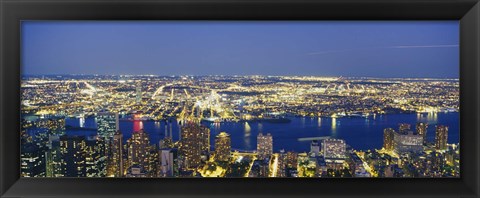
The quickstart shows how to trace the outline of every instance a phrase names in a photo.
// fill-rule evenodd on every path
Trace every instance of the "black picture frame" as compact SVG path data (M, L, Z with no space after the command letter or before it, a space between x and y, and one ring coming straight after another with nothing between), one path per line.
M479 197L480 193L479 116L480 106L480 3L476 0L240 0L118 0L0 0L0 61L0 197L118 197L122 196L141 197L209 197L213 196L230 197L416 197ZM456 179L436 178L422 178L403 179L381 178L307 179L284 178L274 179L263 179L259 178L247 179L215 179L175 178L171 179L83 178L19 178L20 147L19 143L20 91L20 20L460 20L460 111L461 133L460 137L461 157L461 178Z

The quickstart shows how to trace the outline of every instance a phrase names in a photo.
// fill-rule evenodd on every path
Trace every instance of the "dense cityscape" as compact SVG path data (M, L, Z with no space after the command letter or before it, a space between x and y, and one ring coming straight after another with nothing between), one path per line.
M351 146L344 139L328 136L303 138L310 150L297 150L273 149L276 143L273 131L260 131L256 137L255 149L249 150L232 148L232 131L226 131L213 135L206 123L266 123L280 125L290 123L293 118L358 118L394 114L417 114L454 113L459 111L459 79L411 78L327 77L305 76L172 76L144 75L32 75L23 77L21 84L21 177L28 177L277 177L460 177L460 156L459 143L448 144L449 126L444 123L430 125L426 122L408 123L404 122L394 123L396 128L383 128L383 147L363 150ZM161 123L165 128L160 141L153 141L146 129L142 127L143 122ZM122 131L118 122L130 122L141 123L131 131ZM92 131L95 135L77 135L68 131ZM90 128L84 124L85 119L94 119L95 128ZM428 141L427 130L434 128L434 141ZM76 126L68 125L70 119L78 119L80 124ZM179 134L177 139L173 134Z

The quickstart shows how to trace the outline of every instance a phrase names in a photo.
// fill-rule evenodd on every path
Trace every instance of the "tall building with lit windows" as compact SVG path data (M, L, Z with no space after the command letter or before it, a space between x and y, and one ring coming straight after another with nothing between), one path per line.
M388 151L393 151L394 147L394 133L395 133L394 129L390 128L386 128L385 130L384 128L384 135L383 144L383 148Z
M84 136L67 136L65 135L60 137L60 151L62 156L62 160L63 172L64 170L63 176L68 177L87 177L86 166L86 142Z
M231 139L229 134L225 132L222 132L216 136L215 141L215 157L216 161L228 161L230 157L231 147Z
M21 168L21 176L24 177L44 177L46 176L45 161L45 154L40 147L32 143L30 143L22 145L22 152L20 157L21 161L20 160L21 165L20 170Z
M423 138L423 144L425 145L427 142L427 132L428 124L426 123L420 122L416 124L416 133L422 136Z
M411 125L407 123L400 123L399 126L399 133L409 133L407 132L411 130Z
M106 170L107 166L107 156L104 155L105 151L105 145L104 138L97 136L86 136L85 139L85 167L86 177L105 177L107 172Z
M264 135L261 133L259 133L257 137L257 151L258 155L257 157L262 160L270 157L273 153L273 139L270 133L268 133L265 135Z
M96 118L97 132L99 136L105 138L107 141L113 137L115 133L119 130L119 118L118 113L106 112L99 112L96 114Z
M210 130L206 127L200 125L196 123L189 123L181 128L181 138L179 148L179 154L182 158L182 168L187 169L193 169L198 167L201 163L201 159L202 153L208 153L210 150Z
M111 151L112 153L109 160L108 168L108 172L107 176L110 177L123 177L124 175L124 171L125 165L123 157L123 152L124 154L123 147L123 135L121 131L117 131L113 137L113 139L111 143Z
M139 166L144 170L148 170L149 163L150 145L149 137L147 133L142 129L140 130L132 133L132 137L131 138L127 140L127 155L128 167L130 167L134 165L138 165Z
M435 143L435 148L439 150L443 150L447 149L448 131L448 126L438 125L436 126Z
M322 149L325 159L344 159L346 156L346 144L344 140L338 139L324 139L322 143Z

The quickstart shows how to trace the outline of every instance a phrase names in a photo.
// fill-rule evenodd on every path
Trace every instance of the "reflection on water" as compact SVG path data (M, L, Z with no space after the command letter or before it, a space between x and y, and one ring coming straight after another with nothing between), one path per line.
M141 130L142 128L143 130L143 121L133 121L133 132L136 132Z
M79 118L79 123L80 127L85 127L85 119L83 116Z
M336 128L337 122L335 117L332 117L332 119L331 128L332 132L336 132Z
M258 124L258 132L261 133L263 132L263 125L260 121Z
M249 124L247 123L249 122L245 122L244 125L244 129L245 137L249 137L250 136L251 128Z
M430 124L439 122L438 121L438 113L436 112L430 112L426 113L417 113L417 121L420 122L425 122Z
M317 121L318 125L318 128L321 128L322 124L322 120L321 117L318 117Z

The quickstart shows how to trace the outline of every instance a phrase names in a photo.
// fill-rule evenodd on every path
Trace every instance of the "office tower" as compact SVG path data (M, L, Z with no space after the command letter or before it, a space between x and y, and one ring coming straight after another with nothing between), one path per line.
M346 142L345 144L344 140L338 139L325 139L324 141L323 139L322 148L323 154L326 160L333 159L343 159L345 158L346 146Z
M182 157L182 167L186 169L193 169L197 167L201 164L201 157L202 153L208 153L210 145L209 138L210 131L207 127L203 126L193 123L188 123L181 128L181 137L179 149L179 153Z
M423 150L423 136L421 135L416 134L412 131L406 131L406 133L398 133L394 132L394 151L398 154L404 153L407 152L422 152Z
M427 132L428 124L426 123L420 122L416 124L416 133L422 136L423 138L423 144L425 145L427 142Z
M58 136L50 136L49 144L48 148L49 148L46 152L45 156L46 166L46 177L63 177L65 172L63 168L64 168L62 164L62 156L60 148L60 140Z
M310 148L310 156L315 157L319 155L320 151L320 145L318 141L317 140L313 140L311 143Z
M36 145L32 143L30 143L22 145L21 156L20 155L21 159L20 161L21 165L20 169L21 171L21 177L45 177L46 175L45 162L45 152L43 152L41 148Z
M174 146L174 144L172 138L171 129L171 125L170 128L170 134L168 130L169 123L168 125L168 122L165 126L165 135L163 139L159 141L159 145L160 149L169 148L173 148Z
M298 158L297 153L293 152L287 152L286 157L286 167L289 168L293 169L297 169L298 162Z
M64 172L63 175L66 177L86 177L86 168L85 164L86 160L86 154L85 150L86 144L84 136L67 136L65 135L60 137L60 149L63 161L62 164Z
M173 177L177 175L178 173L178 164L177 160L178 156L178 152L177 149L161 149L159 153L160 153L160 177Z
M124 168L125 166L123 156L123 135L120 130L114 134L112 142L110 148L111 146L111 151L112 153L109 159L109 164L107 177L123 177L124 175Z
M411 130L411 125L406 123L402 123L400 124L399 125L399 133L409 133L407 132Z
M107 156L104 155L105 151L105 146L104 139L98 136L87 136L85 139L85 165L86 177L106 177L107 160Z
M105 138L106 141L109 141L119 129L119 118L118 113L104 112L98 112L96 115L96 119L97 131L99 136Z
M230 159L231 145L231 141L230 136L229 134L225 132L222 132L216 136L215 141L215 157L216 161L227 161Z
M258 133L260 134L257 137L257 147L258 159L262 160L270 157L273 153L273 139L270 133L263 135L262 133Z
M139 104L141 103L142 99L142 85L140 81L138 83L137 81L136 88L136 103Z
M277 178L278 177L285 177L286 173L287 158L287 154L286 154L284 149L282 149L279 154L278 157Z
M444 150L447 148L448 132L448 126L438 125L436 126L435 143L435 148L439 150Z
M394 147L394 133L395 133L394 129L390 128L386 128L385 130L384 128L384 141L383 148L388 151L393 151Z
M144 170L148 170L149 160L150 148L150 144L148 134L142 129L139 131L133 132L132 136L131 138L127 140L127 148L128 152L127 153L128 167L130 167L134 165L138 165L139 166Z

